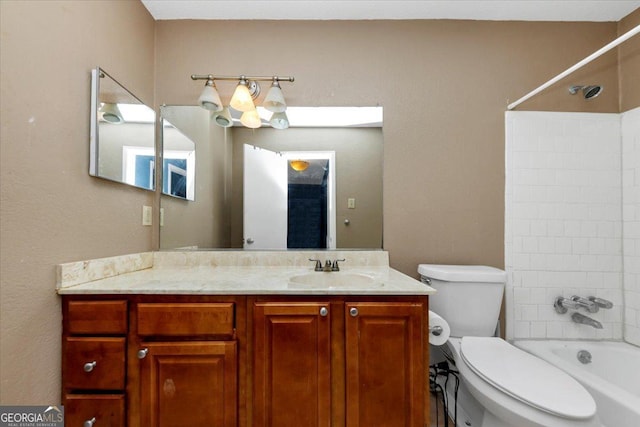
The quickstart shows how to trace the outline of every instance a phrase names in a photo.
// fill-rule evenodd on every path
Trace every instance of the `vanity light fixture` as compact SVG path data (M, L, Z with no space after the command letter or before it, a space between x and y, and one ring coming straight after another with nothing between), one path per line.
M286 104L279 82L275 79L274 79L271 87L267 94L263 103L264 108L275 113L283 113L286 109Z
M223 106L219 95L216 89L215 83L213 79L207 79L204 89L198 100L198 104L203 108L212 111L217 112L222 110Z
M269 122L274 129L286 129L290 125L285 113L286 103L280 85L281 81L294 82L294 77L284 77L276 76L268 77L242 76L236 77L210 75L191 75L191 80L206 80L205 88L198 101L201 107L217 113L212 116L217 124L224 127L228 127L233 125L230 112L225 110L215 85L215 81L237 81L238 83L229 104L230 108L243 113L240 121L244 126L255 129L261 127L262 122L257 111L254 101L260 94L260 88L259 81L271 81L272 84L263 102L263 107L273 113Z
M107 122L114 124L120 124L124 122L123 116L119 109L117 104L111 103L103 103L99 110L101 114L102 119Z
M261 127L262 122L255 106L252 110L246 111L242 114L240 121L244 126L250 128L255 129Z
M222 127L229 127L233 126L233 122L229 109L229 107L223 107L222 110L213 114L213 117L216 123L217 124Z
M301 172L305 170L309 167L309 162L304 160L291 160L289 163L292 169L296 171Z
M276 129L285 129L289 127L289 121L287 116L285 112L284 111L282 112L276 112L271 116L270 121L271 126Z

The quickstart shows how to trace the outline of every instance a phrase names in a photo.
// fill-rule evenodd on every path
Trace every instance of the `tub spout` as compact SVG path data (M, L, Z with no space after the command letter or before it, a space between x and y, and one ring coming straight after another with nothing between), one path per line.
M582 314L577 312L574 312L571 316L572 320L577 323L591 326L597 329L603 329L603 328L602 324L598 321Z

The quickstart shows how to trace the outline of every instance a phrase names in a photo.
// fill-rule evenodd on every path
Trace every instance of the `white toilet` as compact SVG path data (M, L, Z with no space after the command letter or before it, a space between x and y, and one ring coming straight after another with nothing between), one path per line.
M458 425L477 427L601 427L596 412L596 405L591 395L572 377L546 362L513 346L495 335L507 274L499 269L483 266L439 265L421 264L418 269L421 279L438 291L429 298L429 308L446 320L450 327L450 338L442 350L455 364L461 378L460 388L458 392ZM439 353L439 347L431 347L432 352Z

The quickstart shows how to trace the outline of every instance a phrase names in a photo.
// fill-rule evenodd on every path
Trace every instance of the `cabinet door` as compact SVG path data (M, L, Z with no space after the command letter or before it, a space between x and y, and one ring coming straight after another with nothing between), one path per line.
M346 396L347 427L367 427L374 426L397 427L423 427L427 421L424 420L425 378L423 351L423 312L425 308L421 303L392 303L363 302L345 304L346 379L347 385Z
M328 303L260 303L255 304L253 314L254 339L253 374L254 382L253 427L286 427L297 426L314 427L330 427L330 307Z
M152 427L216 426L225 427L236 427L237 420L237 346L235 341L196 341L192 342L152 343L143 344L147 351L140 363L141 409L141 426Z

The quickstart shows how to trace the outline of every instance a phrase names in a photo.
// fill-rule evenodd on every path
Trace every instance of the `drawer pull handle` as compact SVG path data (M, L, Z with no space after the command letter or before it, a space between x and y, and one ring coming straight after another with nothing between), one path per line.
M148 352L148 348L145 348L138 351L137 354L138 359L143 359L147 356Z
M351 309L350 307L349 313L352 317L356 317L358 314L358 309L354 307L352 307Z
M328 309L325 307L321 307L320 310L320 316L325 317L328 315Z
M91 362L85 363L83 367L84 371L88 373L88 372L92 372L95 367L97 364L96 360Z
M94 416L92 419L88 420L85 421L83 425L85 427L93 427L96 421L96 419Z

